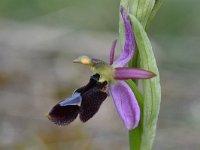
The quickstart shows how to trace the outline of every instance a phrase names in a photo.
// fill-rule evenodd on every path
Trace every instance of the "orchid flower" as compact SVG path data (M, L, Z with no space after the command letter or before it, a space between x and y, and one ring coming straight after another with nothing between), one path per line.
M128 63L132 58L135 52L136 47L136 43L130 20L128 15L124 8L121 8L120 10L122 18L124 23L125 29L125 41L123 51L119 57L114 61L114 55L116 43L117 41L115 40L112 45L112 47L110 51L110 62L109 64L101 60L93 58L91 58L87 56L81 56L74 60L75 63L80 63L86 65L88 65L93 72L99 74L100 76L99 82L103 82L107 80L108 84L109 91L112 96L118 113L127 129L131 130L132 129L137 127L139 123L140 117L140 109L134 93L125 81L125 80L130 79L148 79L154 77L155 75L153 72L141 69L135 68L127 68L126 66Z

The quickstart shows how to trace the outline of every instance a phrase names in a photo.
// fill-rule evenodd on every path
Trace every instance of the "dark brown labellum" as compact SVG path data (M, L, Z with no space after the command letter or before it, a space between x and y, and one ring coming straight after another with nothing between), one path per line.
M103 82L105 83L97 83L94 87L87 91L82 95L82 99L83 99L81 103L80 110L80 115L79 117L82 122L86 122L87 121L92 117L93 117L94 114L96 114L100 107L102 103L107 97L107 93L102 91L101 91L104 86L106 86L107 82Z
M66 125L70 123L76 119L78 115L79 111L79 106L77 105L75 105L61 106L58 104L53 107L53 108L49 113L48 118L53 122L58 125Z
M104 100L107 98L107 94L104 89L105 89L107 85L106 81L102 83L98 82L100 77L99 74L96 74L92 76L91 77L88 84L76 90L70 98L65 99L61 101L52 108L48 115L49 120L50 120L56 124L61 125L66 125L70 123L76 119L79 113L79 117L82 122L86 122L87 121L96 114Z

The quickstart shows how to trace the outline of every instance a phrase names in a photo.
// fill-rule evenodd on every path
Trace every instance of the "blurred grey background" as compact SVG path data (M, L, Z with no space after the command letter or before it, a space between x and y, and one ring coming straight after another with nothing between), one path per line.
M118 37L118 16L119 0L78 0L74 1L68 0L0 0L0 150L78 150L102 150L107 149L124 150L128 149L128 132L124 127L115 110L112 100L109 98L105 101L100 110L91 120L84 124L77 120L68 126L64 127L60 127L56 126L47 119L45 115L57 101L68 96L77 88L85 84L88 80L91 74L88 68L84 66L72 63L73 59L80 55L88 55L108 61L109 50L111 46L112 41ZM199 78L200 68L200 16L200 0L166 0L158 13L154 19L148 31L150 38L152 42L161 76L162 94L162 101L158 124L157 134L153 150L200 150L200 82ZM118 45L118 54L120 53L120 46Z

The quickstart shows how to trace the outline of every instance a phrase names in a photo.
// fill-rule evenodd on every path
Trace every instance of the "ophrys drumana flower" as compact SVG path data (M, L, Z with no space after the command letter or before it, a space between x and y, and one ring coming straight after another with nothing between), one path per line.
M131 79L148 79L154 77L155 75L153 72L141 69L135 68L127 68L126 66L133 56L135 52L136 44L133 29L132 31L132 26L128 15L124 8L121 8L120 12L124 23L125 29L125 41L123 51L119 57L114 61L114 53L115 49L116 41L113 42L112 47L110 51L110 62L109 64L101 60L93 58L91 58L87 56L81 56L74 60L75 63L79 63L90 66L91 71L95 73L100 74L100 77L99 82L102 82L107 81L109 86L109 92L110 92L112 96L119 115L127 129L132 129L138 126L138 125L140 118L140 109L137 101L134 94L131 89L124 80Z

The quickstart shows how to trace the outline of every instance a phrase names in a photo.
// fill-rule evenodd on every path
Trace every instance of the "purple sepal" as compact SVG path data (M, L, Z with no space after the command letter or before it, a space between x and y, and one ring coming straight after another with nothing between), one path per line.
M110 92L112 96L116 107L119 115L123 121L124 125L126 126L126 128L130 130L137 127L140 119L140 109L137 101L134 94L133 93L129 86L123 81L119 81L114 85L110 86Z
M127 64L131 59L133 56L135 51L136 43L130 20L130 19L126 11L122 6L120 10L121 14L125 27L125 42L123 51L119 57L118 57L116 61L114 61L114 64L119 67L123 67L127 65Z
M121 80L134 79L148 79L153 77L157 75L153 73L153 72L141 69L135 68L119 67L120 68L115 68L115 74L114 78L117 80Z

